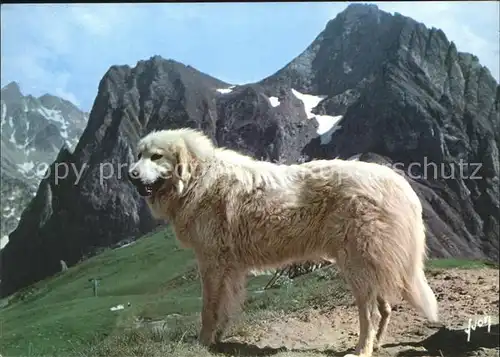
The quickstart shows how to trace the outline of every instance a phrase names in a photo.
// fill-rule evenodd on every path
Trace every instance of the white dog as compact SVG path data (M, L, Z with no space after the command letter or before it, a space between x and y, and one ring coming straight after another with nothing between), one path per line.
M154 215L171 223L177 238L184 246L193 249L198 262L203 291L202 326L199 340L205 345L216 343L230 320L230 315L240 307L244 299L245 279L249 270L277 268L290 263L323 258L334 259L345 277L354 295L359 312L360 332L355 356L369 357L380 344L390 318L391 302L401 296L431 321L438 321L437 301L427 282L423 269L426 254L425 231L419 198L404 177L384 166L358 161L320 160L298 165L281 165L255 160L231 150L215 147L210 139L198 131L189 129L153 131L138 142L139 159L129 170L130 179L147 201ZM378 311L382 317L376 330L373 321L373 314Z

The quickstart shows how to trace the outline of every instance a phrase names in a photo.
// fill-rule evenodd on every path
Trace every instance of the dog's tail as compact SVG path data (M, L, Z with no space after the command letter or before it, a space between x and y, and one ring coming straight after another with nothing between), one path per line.
M411 284L404 293L404 297L410 304L427 318L431 322L439 322L438 311L438 304L434 293L428 284L423 269L419 267L415 272L413 280Z
M425 261L427 257L428 249L426 242L426 229L420 209L416 213L417 218L414 225L411 230L411 234L413 237L413 243L414 253L412 257L412 268L403 293L403 298L410 303L413 307L427 318L431 322L438 322L438 303L435 295L427 281L424 270Z

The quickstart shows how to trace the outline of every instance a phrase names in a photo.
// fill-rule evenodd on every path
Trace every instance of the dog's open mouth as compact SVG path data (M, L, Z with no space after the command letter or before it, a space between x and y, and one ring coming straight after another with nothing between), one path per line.
M139 185L138 190L139 194L144 197L149 197L151 196L162 186L163 180L160 179L151 184L145 184Z
M153 186L151 185L145 185L144 187L144 191L146 196L151 196L153 192Z

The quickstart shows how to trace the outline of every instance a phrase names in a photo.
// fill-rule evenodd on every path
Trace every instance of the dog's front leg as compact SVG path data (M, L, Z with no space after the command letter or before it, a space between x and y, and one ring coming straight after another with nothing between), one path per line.
M246 272L238 267L228 267L225 274L223 276L223 285L222 287L223 291L220 296L218 327L215 339L215 342L219 342L224 335L225 330L233 316L239 313L245 300L245 294Z
M215 343L215 335L220 317L220 310L221 294L226 289L222 289L223 279L223 271L217 264L211 263L202 263L200 265L200 273L202 285L203 304L202 309L202 323L199 340L202 345L209 346Z

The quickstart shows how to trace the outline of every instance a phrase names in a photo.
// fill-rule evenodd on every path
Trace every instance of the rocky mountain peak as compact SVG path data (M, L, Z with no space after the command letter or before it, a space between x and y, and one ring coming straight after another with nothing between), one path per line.
M388 14L382 11L375 4L370 4L352 3L347 6L345 10L338 14L337 17L329 21L325 29L325 33L329 34L331 30L338 36L338 30L334 22L342 22L345 27L344 28L343 32L351 32L356 27L366 25L370 26L374 23L380 24L382 15L383 16Z
M380 11L377 5L376 4L362 3L350 3L344 10L344 11L340 13L344 15L355 16L362 16L368 14L376 14Z
M325 28L303 52L276 73L262 80L260 84L268 88L292 87L299 91L320 95L338 95L343 93L352 98L353 93L345 93L359 86L364 87L389 66L407 60L410 55L418 66L423 61L429 60L434 65L443 66L448 73L451 69L446 66L445 59L453 55L454 50L467 73L469 68L490 72L485 67L481 66L476 56L464 53L458 53L455 44L451 43L441 29L429 28L413 19L397 13L393 15L381 10L375 5L361 4L351 4L333 19L328 22ZM445 80L438 75L435 81ZM427 74L433 76L432 72Z
M12 102L19 101L23 96L21 92L20 88L17 82L14 81L9 83L1 89L1 96L2 100Z
M71 113L77 111L81 112L81 110L73 103L65 99L49 94L45 94L37 98L41 104L47 108L51 108L58 109L66 113Z

